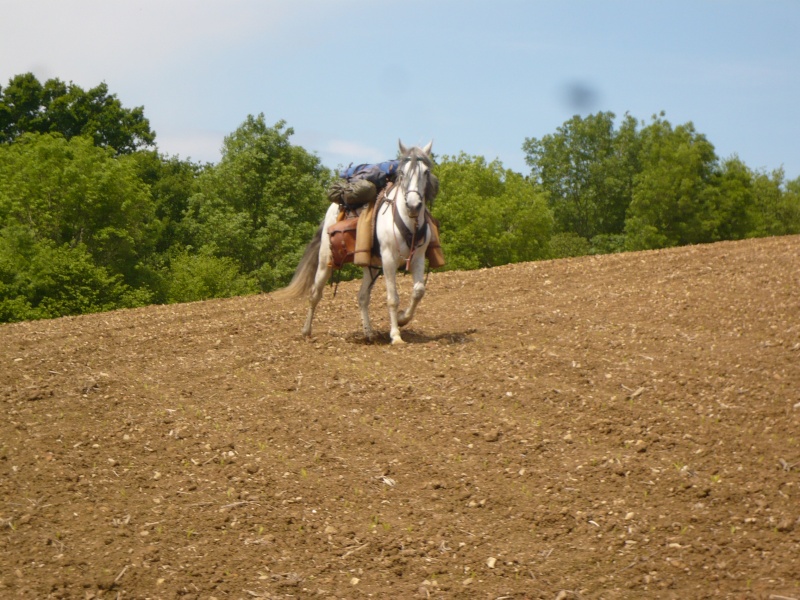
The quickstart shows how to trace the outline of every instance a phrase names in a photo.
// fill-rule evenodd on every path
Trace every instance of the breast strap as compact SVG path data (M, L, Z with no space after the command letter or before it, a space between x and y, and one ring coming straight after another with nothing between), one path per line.
M427 213L423 215L423 223L421 227L417 228L416 233L416 238L414 238L414 234L405 223L400 216L396 206L393 206L393 215L394 223L400 232L406 244L412 252L417 247L423 243L427 232Z
M428 213L426 208L423 220L423 225L416 230L416 240L414 240L414 234L401 218L393 200L389 200L385 193L381 193L376 204L373 217L374 221L372 254L375 256L380 256L380 247L377 235L377 218L380 210L388 208L386 205L391 204L394 223L400 232L406 244L413 254L412 242L416 248L421 246L425 239L428 227Z

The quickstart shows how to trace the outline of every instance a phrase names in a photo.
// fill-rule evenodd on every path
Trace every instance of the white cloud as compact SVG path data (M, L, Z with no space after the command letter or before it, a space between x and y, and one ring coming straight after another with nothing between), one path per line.
M345 157L346 160L358 160L365 162L379 161L384 159L380 150L372 146L355 141L341 140L331 140L326 143L324 150L329 155Z
M32 71L41 79L53 77L91 87L102 81L155 71L169 65L191 63L192 56L209 49L222 50L249 37L277 32L286 19L295 15L304 3L275 0L239 0L227 2L204 0L0 0L0 54L3 58L0 73L3 83L16 74Z
M332 137L332 135L318 130L307 130L295 128L295 134L292 138L291 142L317 155L325 166L335 169L340 166L346 166L352 164L379 162L388 158L385 151L362 141Z
M186 160L190 159L194 162L204 162L217 163L221 157L221 150L225 134L219 132L205 131L194 131L192 132L183 132L172 134L168 133L163 135L159 133L156 140L159 152L173 156L178 156L182 159Z

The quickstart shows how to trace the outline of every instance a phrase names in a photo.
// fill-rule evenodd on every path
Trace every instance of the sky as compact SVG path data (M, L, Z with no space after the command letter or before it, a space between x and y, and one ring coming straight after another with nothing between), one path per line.
M291 142L318 156L327 168L394 158L398 140L420 146L432 140L436 156L481 156L522 174L530 173L522 146L526 139L554 134L569 118L610 111L619 119L627 113L646 124L660 111L673 126L689 122L713 144L720 160L736 155L752 170L784 169L788 181L800 175L800 0L401 0L0 0L0 86L17 74L32 72L43 82L54 77L88 89L105 82L126 108L143 106L161 153L199 162L218 162L223 140L252 115L263 114L268 126L283 121L294 130Z

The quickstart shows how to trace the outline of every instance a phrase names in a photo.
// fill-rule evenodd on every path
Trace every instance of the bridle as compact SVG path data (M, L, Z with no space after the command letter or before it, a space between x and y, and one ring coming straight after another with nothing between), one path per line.
M406 165L401 165L398 171L397 189L402 189L406 204L406 208L411 216L412 212L407 200L411 194L415 194L419 197L424 209L424 205L427 199L425 195L425 191L427 187L427 177L429 170L422 168L425 166L423 161L416 157L411 157L404 160L405 163L412 163L411 167L416 169L417 181L416 189L409 189L410 183L413 177L413 173L406 173ZM393 195L396 197L397 192ZM415 216L418 218L419 214Z
M394 193L389 192L386 197L386 201L392 206L393 219L395 224L395 236L396 238L398 229L409 249L409 254L406 258L406 270L410 269L410 262L418 245L424 240L427 233L427 221L425 215L425 192L427 185L427 170L423 169L424 162L421 166L419 159L415 157L404 159L412 162L417 172L417 189L412 190L408 187L413 175L406 172L405 165L398 169L398 180L394 187ZM418 195L422 204L422 208L415 217L411 217L413 222L413 230L404 222L397 209L397 196L398 190L402 190L406 205L406 209L410 217L412 212L408 204L408 198L411 193ZM420 216L422 214L422 224L418 225Z

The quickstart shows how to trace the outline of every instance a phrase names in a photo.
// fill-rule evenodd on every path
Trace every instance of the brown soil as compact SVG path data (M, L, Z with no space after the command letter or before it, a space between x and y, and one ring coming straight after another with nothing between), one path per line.
M479 271L430 274L427 294L400 347L389 346L383 282L376 287L371 311L382 339L371 345L361 342L355 281L325 292L310 342L299 337L305 306L260 296L0 326L0 597L100 599L405 598L799 598L800 587L800 236L647 252L524 264ZM400 279L405 296L411 282Z

